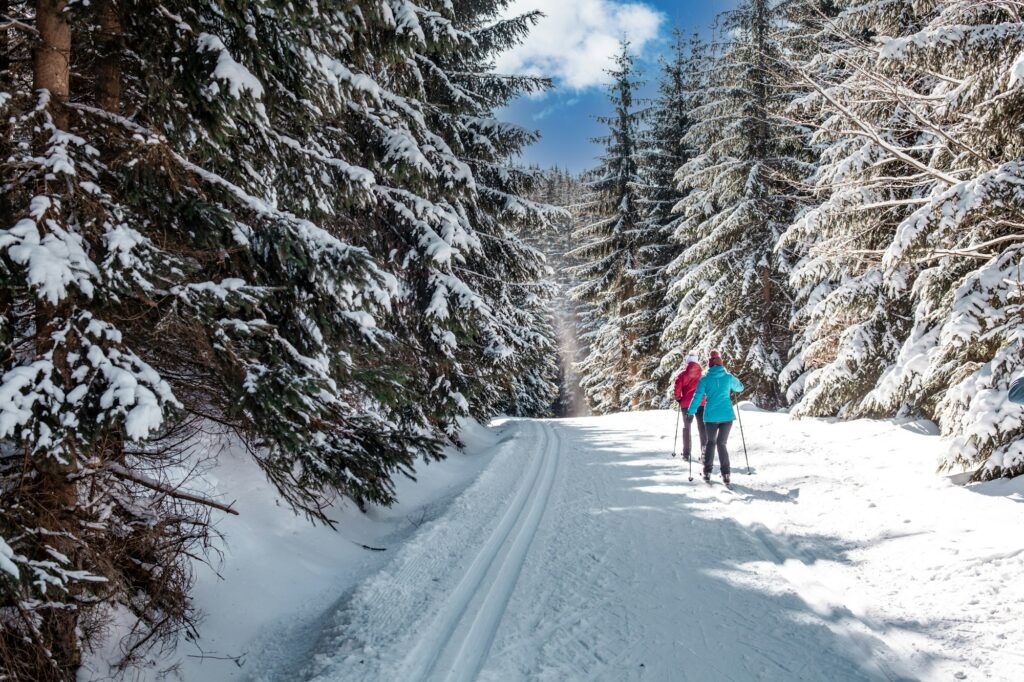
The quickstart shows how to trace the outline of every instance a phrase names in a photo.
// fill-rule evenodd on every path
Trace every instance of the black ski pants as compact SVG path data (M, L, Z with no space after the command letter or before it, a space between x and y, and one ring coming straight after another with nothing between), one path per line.
M690 461L692 448L692 434L691 427L695 419L696 420L700 446L700 451L703 455L707 442L706 429L703 419L704 407L700 406L694 416L684 412L683 445L683 456L686 461Z
M710 475L713 468L715 450L717 446L721 474L726 477L731 473L729 456L726 445L733 421L723 422L705 422L707 440L704 453L704 465L703 470L706 475Z

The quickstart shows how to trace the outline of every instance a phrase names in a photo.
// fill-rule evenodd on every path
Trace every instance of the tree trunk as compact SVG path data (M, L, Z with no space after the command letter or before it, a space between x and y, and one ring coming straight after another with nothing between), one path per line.
M98 37L99 61L97 67L96 97L98 106L108 112L119 113L121 102L121 50L122 27L114 0L99 0L98 7L99 33Z
M79 615L77 608L63 608L43 609L40 630L57 669L55 679L74 680L81 663L81 650L78 631ZM78 502L76 485L68 481L68 467L52 463L48 466L39 466L38 506L46 510L49 517L45 519L49 531L73 533L79 530L75 521L75 510ZM64 537L51 537L46 543L67 556L71 561L69 568L80 568L76 559L76 547L74 541ZM73 603L79 590L72 584L70 594L58 600L68 604Z
M4 28L0 30L0 83L5 84L9 82L10 54L11 46L10 33L10 29ZM0 0L0 16L9 16L10 11L9 6L9 0Z
M33 85L36 90L47 90L50 94L50 111L55 127L64 130L68 129L69 117L65 105L70 93L70 62L72 39L71 25L64 11L68 0L36 0L36 27L39 33L33 60ZM75 469L76 455L68 453L69 463L61 463L48 458L35 462L38 473L36 504L41 516L40 525L52 532L74 534L79 530L76 520L77 486L67 476ZM40 629L61 678L72 681L81 662L81 653L78 632L78 610L72 607L42 610ZM60 311L36 300L37 352L42 353L54 344L52 333L62 317ZM55 535L47 539L49 544L68 557L72 568L78 568L76 543L69 537ZM74 603L76 589L72 586L71 593L60 599L66 604ZM53 359L57 367L65 366L64 350Z
M34 53L34 88L49 90L51 97L51 111L55 125L61 129L66 129L68 122L68 115L64 104L69 97L70 79L71 28L64 11L68 0L37 0L37 16L36 20L39 37Z

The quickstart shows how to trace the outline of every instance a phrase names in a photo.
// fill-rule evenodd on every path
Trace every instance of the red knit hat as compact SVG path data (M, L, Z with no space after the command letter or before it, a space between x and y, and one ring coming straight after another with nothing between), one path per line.
M718 350L711 350L709 358L708 366L723 366L723 360L721 355Z

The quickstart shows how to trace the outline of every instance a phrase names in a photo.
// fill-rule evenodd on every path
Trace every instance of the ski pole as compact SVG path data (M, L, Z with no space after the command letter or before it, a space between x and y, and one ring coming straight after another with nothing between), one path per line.
M691 482L693 481L692 470L692 461L693 457L691 452L691 456L688 460L688 471L689 481Z
M738 405L736 407L736 412L739 423L741 434L741 439L743 446L748 472L749 476L751 472L749 461L749 456L747 451L747 447L745 441L745 437L742 423L741 412Z
M675 427L674 436L674 441L672 453L672 457L676 457L676 451L678 443L679 431L679 425L681 414L681 405L677 404L677 419Z

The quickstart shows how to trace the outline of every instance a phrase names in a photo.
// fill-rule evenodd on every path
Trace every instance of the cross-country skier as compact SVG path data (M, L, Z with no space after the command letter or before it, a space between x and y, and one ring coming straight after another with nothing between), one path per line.
M676 378L674 392L675 399L679 404L680 410L685 412L689 408L698 384L702 376L703 371L696 355L692 353L685 357L685 367ZM696 419L699 438L702 454L706 445L706 431L704 421L704 409L706 402L706 398L700 402L695 414L686 413L684 417L683 438L683 456L686 461L690 461L692 448L692 422Z
M710 352L708 373L699 381L688 410L689 415L696 415L697 408L705 398L704 419L707 440L704 455L703 480L709 484L714 460L714 453L717 446L722 477L725 484L729 486L731 469L726 444L735 417L730 393L744 390L743 384L734 376L725 370L721 354L716 349Z

